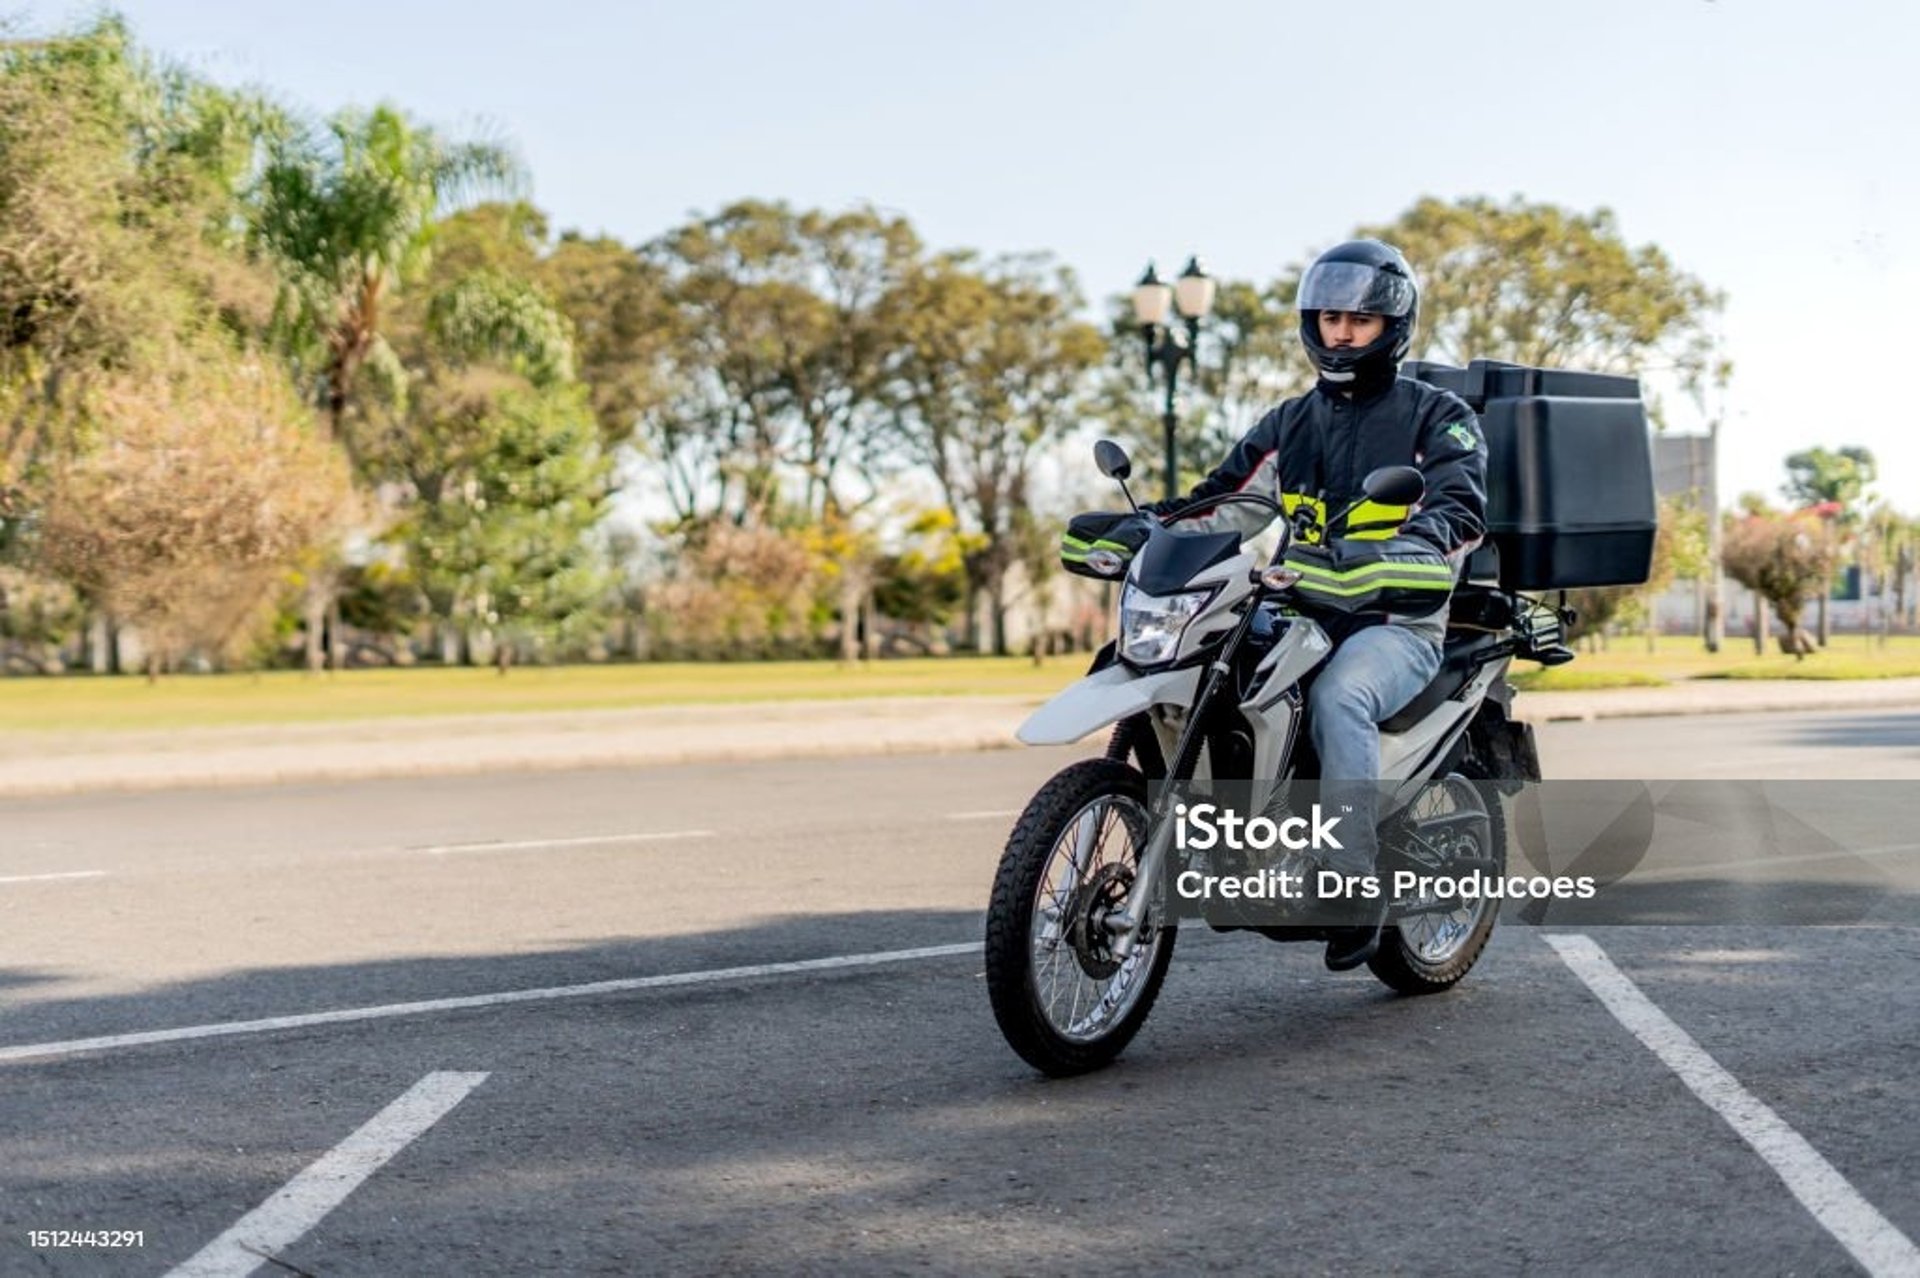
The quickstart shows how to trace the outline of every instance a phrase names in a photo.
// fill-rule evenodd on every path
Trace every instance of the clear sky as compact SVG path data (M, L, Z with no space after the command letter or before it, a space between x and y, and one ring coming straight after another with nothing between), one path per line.
M1881 459L1880 494L1920 513L1920 397L1904 383L1920 355L1920 254L1909 231L1920 208L1920 6L1889 0L1616 0L1608 4L1503 0L1355 4L1188 0L1183 3L879 0L609 2L501 0L130 0L121 7L147 45L222 82L256 84L315 112L388 98L452 132L484 132L516 145L555 224L641 240L744 195L836 209L862 200L905 213L934 246L1055 251L1095 297L1126 290L1150 255L1172 270L1197 249L1217 273L1264 282L1360 223L1390 220L1420 196L1518 195L1584 210L1609 205L1630 242L1657 242L1687 271L1730 294L1722 326L1736 368L1723 439L1723 497L1758 488L1777 498L1785 453L1812 445L1867 444ZM28 10L34 27L70 24L92 10L41 1ZM1682 408L1675 430L1699 424Z

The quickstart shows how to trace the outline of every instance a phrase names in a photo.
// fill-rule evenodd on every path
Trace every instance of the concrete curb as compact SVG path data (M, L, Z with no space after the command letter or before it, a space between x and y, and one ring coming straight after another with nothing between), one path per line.
M913 753L956 753L1017 747L1014 731L1041 697L1002 696L886 699L665 707L652 709L384 720L152 733L22 735L0 744L0 797L458 776L498 772L735 763L785 758L854 758ZM1843 684L1718 682L1590 692L1525 693L1516 699L1517 717L1535 723L1703 714L1885 710L1920 706L1920 678Z

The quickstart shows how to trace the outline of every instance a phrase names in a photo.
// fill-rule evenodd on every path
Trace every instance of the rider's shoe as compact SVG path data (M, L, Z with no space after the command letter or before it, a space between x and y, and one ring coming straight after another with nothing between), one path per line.
M1330 971L1340 972L1354 969L1368 962L1378 951L1390 904L1384 897L1377 900L1361 899L1355 902L1353 908L1354 921L1351 925L1338 929L1328 942L1324 958L1325 965Z

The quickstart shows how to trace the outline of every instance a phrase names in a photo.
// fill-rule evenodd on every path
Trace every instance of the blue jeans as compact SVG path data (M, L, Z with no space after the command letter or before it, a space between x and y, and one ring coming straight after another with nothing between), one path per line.
M1354 876L1373 872L1377 840L1374 827L1380 756L1379 723L1403 708L1430 682L1439 669L1441 652L1431 641L1400 626L1376 625L1358 631L1339 645L1312 685L1308 698L1310 731L1321 762L1322 802L1335 812L1346 806L1354 809L1339 827L1342 849L1328 852L1327 867Z

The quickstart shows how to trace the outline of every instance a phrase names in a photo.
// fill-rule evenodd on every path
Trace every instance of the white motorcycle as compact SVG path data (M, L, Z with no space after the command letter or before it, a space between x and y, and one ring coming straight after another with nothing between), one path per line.
M1305 726L1305 685L1333 648L1325 628L1289 605L1299 574L1282 563L1294 531L1282 517L1280 545L1264 567L1234 532L1192 533L1156 526L1130 561L1114 550L1094 549L1081 571L1123 582L1118 639L1099 654L1088 674L1037 710L1018 732L1028 745L1066 744L1111 727L1106 757L1075 762L1048 780L1028 803L1011 833L995 878L987 917L985 963L993 1011L1006 1040L1024 1060L1051 1076L1097 1069L1118 1056L1145 1020L1165 978L1177 934L1163 878L1175 840L1174 806L1189 786L1244 777L1255 809L1284 801L1288 784L1315 779L1318 767ZM1440 673L1412 702L1382 725L1379 864L1442 874L1503 873L1508 839L1500 798L1540 775L1531 730L1508 717L1513 689L1503 678L1514 656L1556 665L1573 657L1562 641L1568 610L1471 580L1455 589ZM1395 901L1370 971L1398 992L1420 995L1450 988L1473 968L1495 925L1499 900L1417 897ZM1368 474L1363 488L1371 501L1410 507L1424 494L1424 481L1413 467L1390 467ZM1125 486L1131 465L1120 446L1104 440L1095 449L1099 469ZM1253 493L1231 493L1185 509L1183 517L1241 502L1281 515L1275 502ZM1327 925L1252 926L1276 940L1327 940Z

